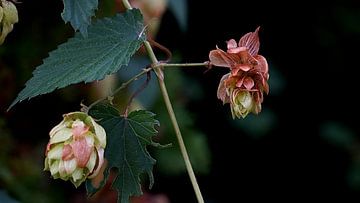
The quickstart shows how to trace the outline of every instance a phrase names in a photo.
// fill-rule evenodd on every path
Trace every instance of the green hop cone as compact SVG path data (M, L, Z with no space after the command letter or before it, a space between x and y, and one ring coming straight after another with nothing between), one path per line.
M6 37L13 29L13 25L18 22L18 13L16 7L12 2L4 0L1 0L0 3L0 45L3 43Z
M232 91L232 98L231 96L232 101L230 105L231 107L232 117L235 118L235 117L240 118L240 117L245 118L250 112L254 112L254 106L255 106L253 97L249 91L240 91L236 89Z
M4 15L2 6L0 6L0 22L2 22L3 16Z
M94 119L85 113L81 112L74 112L63 115L64 120L50 131L50 140L47 146L46 151L45 166L44 170L48 170L55 179L59 178L66 181L69 180L77 187L88 178L90 179L97 176L104 161L104 151L106 144L106 134L104 129L94 121Z

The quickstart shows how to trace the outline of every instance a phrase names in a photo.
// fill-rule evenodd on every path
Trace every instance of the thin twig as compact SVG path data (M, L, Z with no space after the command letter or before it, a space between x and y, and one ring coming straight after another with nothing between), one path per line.
M151 79L151 72L147 72L147 76L146 80L132 95L129 100L126 108L124 113L124 117L127 117L128 115L128 111L133 100L133 99L147 87Z
M167 56L165 60L161 60L158 62L166 64L167 63L171 60L172 56L172 54L170 50L164 46L157 42L151 39L149 41L151 45L152 45L158 48L163 51L166 55Z
M208 61L201 63L164 63L160 62L157 64L153 65L153 68L160 67L194 67L198 66L201 67L205 66L203 67L208 67L210 66L210 62Z
M98 99L87 107L83 105L82 104L84 113L88 113L89 110L97 104L104 100L105 100L110 97L112 97L116 94L121 90L128 86L128 85L139 77L146 73L150 73L148 72L152 70L157 71L162 73L160 74L163 74L161 68L159 71L158 68L169 67L186 67L205 66L205 67L209 66L209 62L197 63L183 63L185 64L175 63L171 64L160 61L158 63L154 63L150 65L143 69L143 71L136 75L132 78L125 82L121 84L121 86L115 90L110 94L106 97ZM132 101L133 98L132 97L130 101Z
M97 104L105 100L110 97L112 97L120 91L125 88L132 82L136 80L141 76L150 71L153 70L151 67L146 67L148 68L143 69L143 71L142 71L136 75L131 78L127 81L121 84L121 86L119 87L106 97L101 98L97 100L91 104L87 107L85 107L84 112L87 113L88 113L89 110Z

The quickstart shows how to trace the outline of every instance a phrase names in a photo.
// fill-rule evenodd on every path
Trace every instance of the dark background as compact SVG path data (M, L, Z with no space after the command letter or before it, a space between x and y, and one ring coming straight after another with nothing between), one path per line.
M289 201L314 198L329 199L360 199L360 154L358 118L359 110L358 48L360 44L360 3L348 0L327 2L313 1L284 2L268 1L224 1L188 1L188 22L186 32L181 31L173 14L169 11L165 12L156 40L176 53L177 58L183 62L200 62L208 60L208 53L217 45L225 50L225 41L233 38L237 40L244 34L261 26L260 35L261 46L259 53L267 58L269 64L270 82L270 94L265 97L262 113L258 116L249 116L243 120L232 121L229 107L216 98L216 91L220 77L228 71L224 68L215 68L205 73L205 69L199 68L182 70L183 77L195 83L180 83L180 89L185 94L172 96L184 100L179 106L192 113L192 127L206 135L211 161L207 171L197 177L207 202L241 202L260 199ZM58 123L62 113L78 110L80 100L87 97L88 86L78 85L19 104L9 112L4 111L29 78L34 67L38 66L48 53L73 34L69 25L64 25L60 17L62 6L61 1L25 1L18 5L20 21L0 49L0 102L2 127L0 124L0 151L3 151L0 167L15 171L10 181L1 176L0 186L17 200L19 195L8 182L22 185L24 191L30 193L33 181L47 178L37 186L38 190L55 185L54 191L64 187L65 201L74 201L85 190L75 191L70 184L50 180L47 173L42 173L42 149L46 146L48 130ZM151 193L163 193L169 196L171 202L196 202L186 174L167 175L155 170L156 183ZM27 164L26 159L41 166L31 168L33 178L22 177L23 169ZM186 91L201 87L199 94L193 98ZM166 128L168 136L173 136L172 129Z

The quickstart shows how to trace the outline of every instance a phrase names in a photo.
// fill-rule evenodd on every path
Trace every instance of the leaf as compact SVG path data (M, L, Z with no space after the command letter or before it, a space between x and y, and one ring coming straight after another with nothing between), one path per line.
M94 188L88 180L86 184L89 196L93 194L103 186L110 173L111 168L118 168L118 173L112 185L118 192L118 201L125 203L129 203L129 197L135 195L137 196L142 194L139 176L143 173L147 173L150 180L150 188L154 182L152 171L155 160L151 157L146 148L146 145L157 145L152 141L152 137L156 135L157 131L154 127L160 124L158 121L154 119L155 114L148 111L141 110L132 112L126 117L120 116L118 110L107 104L101 104L92 108L89 114L99 120L99 124L103 126L107 134L107 145L105 151L105 157L108 161L108 165L104 173L104 180L102 184L99 188Z
M79 30L81 34L85 37L89 36L88 35L87 30L88 27L91 23L91 17L95 15L95 14L94 10L98 8L98 0L63 0L64 5L64 9L61 15L65 23L70 22L75 31Z
M18 203L18 201L17 201L12 198L2 189L0 191L0 202L9 203Z
M172 12L174 15L176 19L179 24L180 28L182 31L186 31L187 27L187 21L188 13L187 0L169 0L169 8Z
M26 83L26 87L20 92L18 96L9 108L25 99L34 97L43 94L51 92L58 88L62 88L66 86L84 81L89 82L102 79L107 75L117 72L123 66L127 65L131 57L139 48L146 38L143 32L143 20L140 11L136 9L132 9L121 15L119 14L112 18L107 18L99 20L89 27L89 34L88 38L84 38L78 33L71 39L67 42L59 46L57 50L50 52L49 57L45 59L43 64L36 68L31 79Z

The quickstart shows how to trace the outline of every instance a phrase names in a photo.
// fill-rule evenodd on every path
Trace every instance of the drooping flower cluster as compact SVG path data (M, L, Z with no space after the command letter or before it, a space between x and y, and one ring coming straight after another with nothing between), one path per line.
M257 114L261 111L261 104L263 101L263 93L264 91L267 95L269 91L269 87L267 82L269 78L267 61L264 57L258 54L260 44L258 35L259 27L254 32L250 32L241 37L238 43L233 39L229 40L227 43L227 50L226 52L218 48L216 50L212 50L209 55L210 62L212 65L226 67L230 69L230 72L222 77L218 88L217 95L224 103L230 103L231 110L233 118L243 118L250 112Z
M0 45L3 43L7 35L12 31L13 27L14 24L18 22L18 14L17 10L15 6L12 2L4 0L0 0Z
M73 112L64 115L64 120L50 131L50 140L47 146L44 170L49 170L55 179L60 178L64 180L69 180L77 187L88 178L94 178L99 172L104 160L104 149L106 145L106 134L104 129L95 122L93 118L82 112Z

